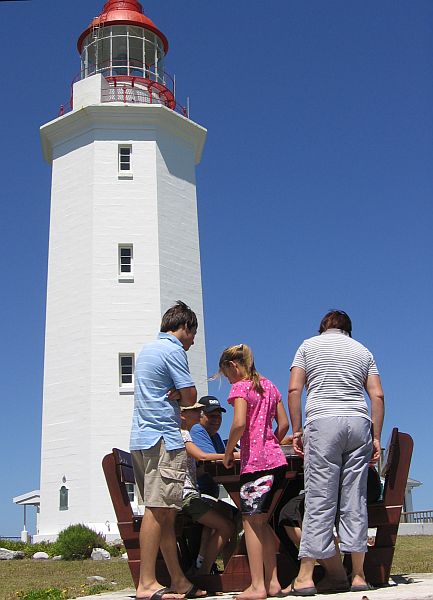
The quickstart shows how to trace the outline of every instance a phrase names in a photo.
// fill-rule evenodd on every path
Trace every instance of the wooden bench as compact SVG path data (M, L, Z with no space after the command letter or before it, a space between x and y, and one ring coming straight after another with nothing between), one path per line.
M139 538L142 516L134 515L131 505L126 484L135 484L131 455L127 452L114 448L112 452L104 457L102 465L115 512L120 535L123 541L128 557L128 562L135 588L138 584L140 565L140 551ZM181 512L176 519L176 533L178 545L179 560L184 571L189 567L193 556L197 554L201 535L201 525L194 524ZM158 558L156 567L158 580L163 584L170 585L169 577L161 554Z
M369 528L377 528L374 545L369 547L365 559L365 573L367 580L374 585L386 585L389 580L400 519L403 507L406 488L413 448L413 440L409 434L401 432L395 427L391 434L385 457L385 463L381 474L385 477L383 495L383 499L377 502L368 505L368 520ZM350 563L349 558L346 563Z

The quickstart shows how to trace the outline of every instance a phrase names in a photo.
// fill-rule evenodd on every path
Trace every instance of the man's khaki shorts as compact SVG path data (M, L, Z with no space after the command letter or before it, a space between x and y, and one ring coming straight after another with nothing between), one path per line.
M174 508L178 510L182 509L183 489L187 468L187 456L185 448L167 451L162 437L157 444L149 449L131 451L135 480L145 507L151 507Z

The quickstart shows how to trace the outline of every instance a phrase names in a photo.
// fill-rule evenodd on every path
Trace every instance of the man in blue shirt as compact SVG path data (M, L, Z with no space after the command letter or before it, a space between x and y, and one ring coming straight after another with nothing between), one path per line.
M140 577L136 595L137 600L167 600L180 597L160 584L156 578L155 570L157 555L160 547L171 578L172 589L188 598L202 597L206 593L196 588L184 575L179 564L174 526L177 512L182 506L183 487L187 465L187 457L180 429L180 406L191 406L197 401L197 392L189 370L186 353L193 344L198 325L196 315L185 303L178 301L162 317L161 330L157 340L144 346L136 361L134 405L130 445L136 483L144 502L145 509L140 532Z
M222 422L222 413L226 411L215 396L205 396L199 399L200 404L204 405L199 423L192 427L190 433L194 444L207 453L225 453L225 446L218 432ZM197 482L201 493L217 498L219 495L219 487L208 474L204 474L199 477Z
M225 451L225 445L218 432L222 422L222 414L226 411L215 396L205 396L199 399L199 403L204 406L201 413L200 422L196 424L191 428L190 433L193 443L203 451L210 454L217 453L223 454ZM204 473L197 478L198 487L201 493L218 499L219 495L219 487L208 473ZM196 567L200 568L202 564L210 535L210 530L204 527L199 551L196 561ZM233 507L227 504L227 516L235 522L238 534L241 529L242 525L239 512ZM228 559L232 554L236 545L236 536L234 536L226 546L223 552L225 565Z

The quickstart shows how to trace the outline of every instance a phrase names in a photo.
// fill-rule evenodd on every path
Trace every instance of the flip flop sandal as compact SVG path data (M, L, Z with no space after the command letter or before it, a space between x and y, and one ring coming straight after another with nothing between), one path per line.
M135 596L135 600L163 600L163 596L167 594L174 594L173 590L167 587L164 587L157 590L152 594L150 596L146 596L140 597Z
M317 592L317 591L315 587L311 587L299 589L297 589L293 587L289 593L288 595L291 596L303 596L301 597L314 596Z
M317 594L317 590L315 586L304 588L300 588L298 589L294 587L294 582L292 582L290 591L285 595L290 596L297 596L304 597L313 596Z
M291 589L287 592L280 591L273 597L280 598L284 598L290 596L302 596L300 597L314 596L317 592L316 587L312 587L297 589L294 586L294 579L291 584Z

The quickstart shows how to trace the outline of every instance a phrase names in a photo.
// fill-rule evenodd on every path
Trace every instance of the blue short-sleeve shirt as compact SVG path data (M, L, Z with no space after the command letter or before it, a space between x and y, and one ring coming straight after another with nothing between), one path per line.
M190 432L193 443L206 453L220 453L224 454L225 450L225 446L219 434L217 433L211 436L199 422L198 424L193 425ZM209 474L205 473L198 477L197 482L200 492L218 499L219 493L219 487Z
M167 397L168 391L173 388L180 389L195 386L189 370L186 353L180 341L174 335L160 332L157 340L144 346L137 359L135 369L134 407L130 443L130 450L150 449L163 437L167 451L185 447L180 430L180 409L178 401L170 401Z

